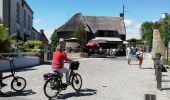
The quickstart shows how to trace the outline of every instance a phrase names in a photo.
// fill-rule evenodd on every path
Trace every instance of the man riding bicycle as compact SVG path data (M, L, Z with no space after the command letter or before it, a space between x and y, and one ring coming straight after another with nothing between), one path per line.
M65 48L64 47L60 42L60 46L59 44L56 48L56 50L53 54L52 63L52 67L53 71L57 71L61 73L65 73L66 75L65 74L66 78L66 84L69 85L70 85L69 78L69 69L65 68L64 65L64 61L72 62L72 60L68 58L67 57L64 51Z
M0 65L0 87L1 87L5 87L6 85L6 84L2 82L3 74L3 72ZM9 60L9 61L13 59L11 58L5 57L1 55L0 56L0 60ZM1 92L1 88L0 89L0 95L3 95L5 93Z

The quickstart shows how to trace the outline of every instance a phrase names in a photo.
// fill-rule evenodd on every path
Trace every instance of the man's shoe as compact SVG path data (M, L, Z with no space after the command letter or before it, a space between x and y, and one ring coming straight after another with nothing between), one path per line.
M4 83L0 83L0 87L4 87L8 85Z

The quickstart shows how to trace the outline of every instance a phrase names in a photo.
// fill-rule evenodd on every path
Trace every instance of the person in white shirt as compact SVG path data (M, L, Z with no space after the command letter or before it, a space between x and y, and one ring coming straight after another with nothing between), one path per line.
M128 64L130 64L132 55L132 50L130 46L128 45L127 49L126 50L126 54L128 62Z

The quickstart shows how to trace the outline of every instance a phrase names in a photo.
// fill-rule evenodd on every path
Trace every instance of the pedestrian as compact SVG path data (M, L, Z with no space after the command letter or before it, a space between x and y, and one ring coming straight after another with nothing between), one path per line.
M64 49L62 45L61 44L57 46L56 49L56 50L53 54L52 65L52 69L53 71L57 71L61 73L65 73L66 75L65 74L66 78L66 84L69 85L70 85L69 78L69 69L65 68L64 65L64 61L72 62L72 60L68 58L67 57L63 49Z
M101 46L99 49L99 53L102 54L103 50Z
M92 52L93 54L93 49L90 47L88 50L88 56L91 56Z
M139 57L138 55L139 66L140 70L142 67L141 66L143 61L144 55L144 53L142 47L140 47L138 51L138 53Z
M132 55L132 48L130 46L129 44L126 50L126 54L128 62L128 64L130 64Z
M0 87L3 87L4 87L8 85L2 82L3 78L3 70L1 69L1 65L0 68ZM5 57L1 55L0 56L0 60L9 60L9 61L13 59L11 58ZM2 95L6 95L1 91L1 88L0 89L0 96Z
M112 52L113 50L113 55L116 56L116 48L113 48Z

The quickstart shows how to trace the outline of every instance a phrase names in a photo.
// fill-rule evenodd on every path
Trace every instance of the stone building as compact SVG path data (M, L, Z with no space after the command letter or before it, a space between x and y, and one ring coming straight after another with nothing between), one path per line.
M40 33L41 32L38 32L33 26L32 28L32 34L33 34L31 38L34 40L40 40L40 36L41 38Z
M34 33L33 35L34 28L32 28L33 26L33 16L34 12L33 11L30 7L25 0L0 0L0 19L1 19L3 24L7 27L9 28L9 34L11 34L15 33L17 35L17 39L19 40L23 40L25 41L31 39L33 39L34 35L33 37Z

